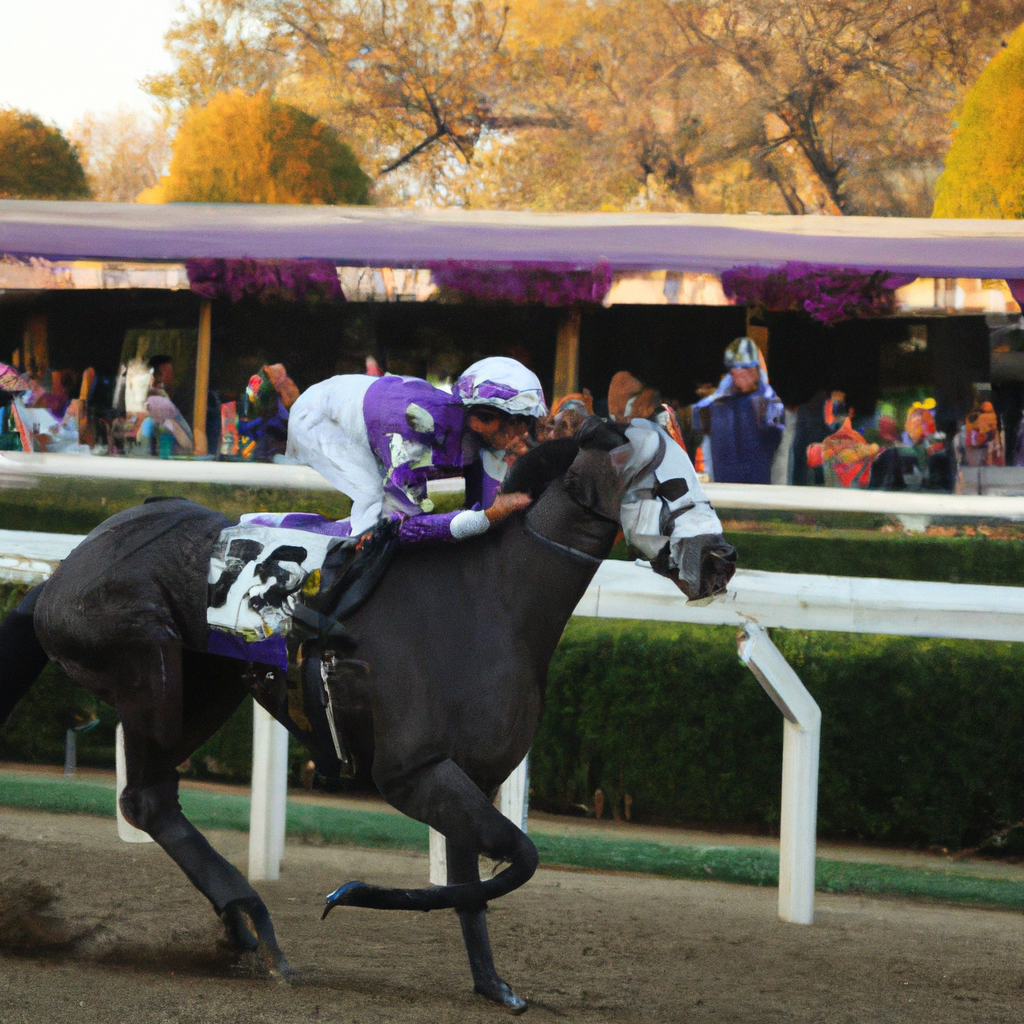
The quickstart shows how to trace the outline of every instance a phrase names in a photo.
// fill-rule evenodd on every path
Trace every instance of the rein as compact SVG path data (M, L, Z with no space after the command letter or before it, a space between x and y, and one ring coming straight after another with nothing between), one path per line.
M556 551L590 565L600 565L604 560L597 557L562 544L544 536L524 522L524 530L531 538Z

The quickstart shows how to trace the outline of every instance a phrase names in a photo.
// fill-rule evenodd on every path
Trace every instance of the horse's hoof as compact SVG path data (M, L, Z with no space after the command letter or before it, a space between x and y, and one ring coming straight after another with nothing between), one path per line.
M514 1015L520 1015L528 1010L528 1003L513 992L507 983L499 979L497 985L491 986L477 984L473 987L475 992L505 1007Z
M370 885L360 881L352 881L340 887L326 897L325 905L321 920L325 919L329 912L337 905L350 905L355 893L371 889Z
M228 904L220 915L230 945L242 954L240 965L244 972L254 976L269 977L288 982L294 972L276 943L269 914L262 902L247 897Z
M279 949L270 947L265 943L261 943L256 949L247 951L242 954L238 967L243 974L255 978L268 978L289 986L296 973Z

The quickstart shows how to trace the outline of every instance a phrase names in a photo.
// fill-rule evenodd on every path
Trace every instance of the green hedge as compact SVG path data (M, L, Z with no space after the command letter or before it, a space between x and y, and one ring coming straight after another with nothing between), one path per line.
M634 818L775 831L779 815L782 721L778 711L737 658L734 629L616 621L572 620L550 668L546 710L531 759L531 787L536 804L560 810L591 805L594 789L601 788L614 808L629 794ZM1024 819L1024 668L1019 645L774 630L773 638L822 708L823 720L818 828L822 835L959 848L976 844Z
M574 618L570 623L551 665L545 712L531 758L531 793L536 806L560 811L589 810L597 787L605 792L610 808L622 808L628 794L634 819L773 832L778 827L782 724L778 711L737 658L734 629ZM820 705L823 717L818 831L824 836L958 848L982 844L995 834L1010 831L1010 849L1022 830L1011 831L1024 817L1024 648L1008 643L918 639L775 630L773 638ZM80 737L80 763L113 765L113 712L50 666L0 734L0 759L61 763L66 722L81 710L96 709L102 726ZM192 759L191 774L247 780L250 762L251 705L248 701ZM306 758L305 752L292 743L293 769ZM0 603L11 603L14 591L0 591Z

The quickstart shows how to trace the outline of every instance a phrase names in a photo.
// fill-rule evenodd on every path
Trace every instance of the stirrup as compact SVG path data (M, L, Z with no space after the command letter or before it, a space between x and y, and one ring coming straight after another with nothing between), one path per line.
M302 669L307 700L319 705L320 721L326 724L338 763L340 777L354 777L356 770L355 761L345 737L345 724L344 713L349 702L346 685L369 673L369 666L365 662L340 656L344 651L339 652L333 644L326 648L320 640L304 645ZM306 714L313 718L313 707Z
M320 677L327 722L341 768L340 773L342 777L351 778L355 776L355 763L345 741L342 717L340 713L340 696L337 672L341 662L334 650L323 650L320 657Z

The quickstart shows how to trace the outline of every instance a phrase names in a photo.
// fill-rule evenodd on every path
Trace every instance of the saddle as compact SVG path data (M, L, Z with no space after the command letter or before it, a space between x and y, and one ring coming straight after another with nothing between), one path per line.
M233 634L250 643L294 634L298 639L344 637L340 622L355 612L373 592L387 568L398 544L398 521L385 520L359 536L325 532L326 525L342 530L348 523L334 524L322 517L287 516L302 523L298 526L267 525L255 517L222 531L212 551L208 581L207 622L210 628Z
M320 516L293 514L285 516L246 516L238 525L222 531L212 551L208 581L207 622L211 631L209 649L260 664L275 664L280 672L248 672L249 688L257 702L304 739L324 775L353 776L356 768L344 735L344 717L360 709L357 694L370 666L347 656L356 646L340 624L367 601L384 574L397 547L399 520L385 520L361 535L351 536L346 522L335 523ZM323 762L331 747L338 760L338 773L326 771ZM288 680L289 660L300 662L301 678Z

